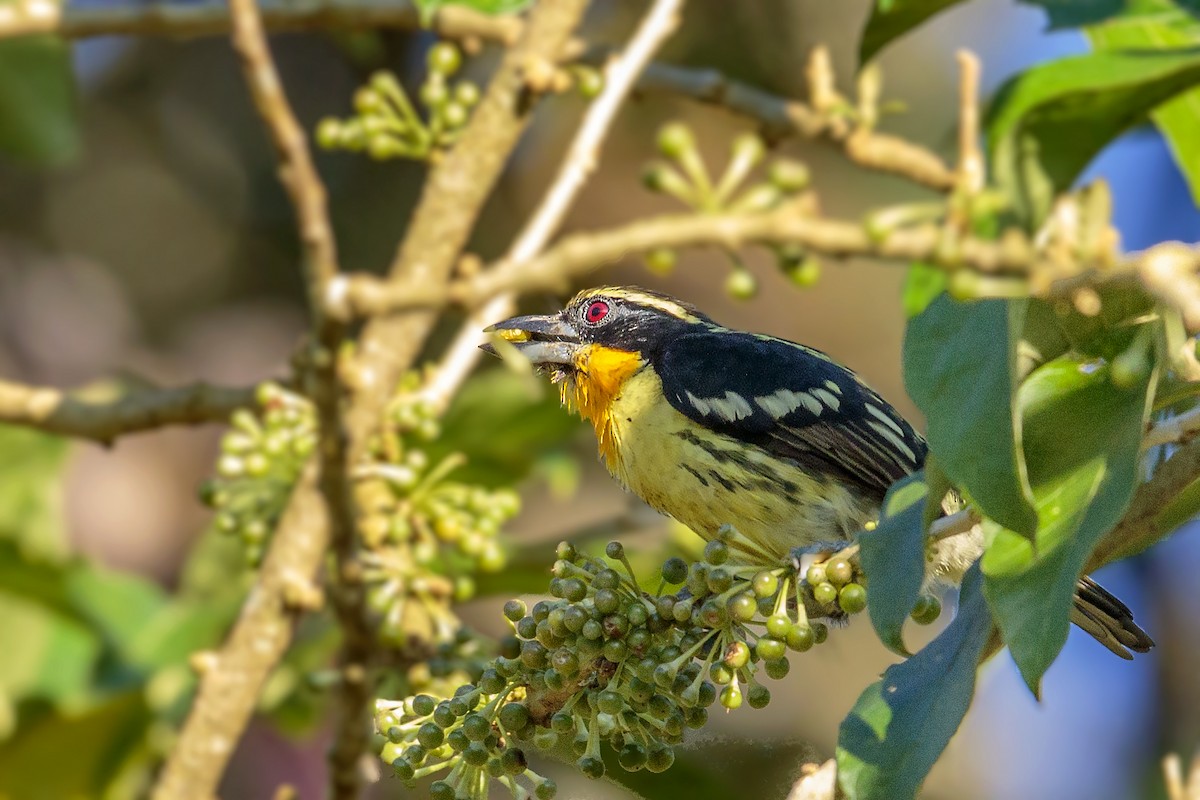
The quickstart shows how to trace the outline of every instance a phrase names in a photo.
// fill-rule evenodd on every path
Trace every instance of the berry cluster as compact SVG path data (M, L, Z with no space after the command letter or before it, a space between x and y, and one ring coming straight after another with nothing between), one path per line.
M428 641L453 641L461 624L451 609L451 603L464 601L474 595L473 573L499 571L506 561L498 536L501 526L519 511L519 496L510 489L493 490L449 480L453 471L466 462L462 454L450 454L433 465L418 444L436 439L441 431L433 408L402 389L389 409L382 436L374 449L375 460L358 468L355 478L369 483L371 504L361 530L367 550L362 557L369 604L382 618L380 634L384 641L400 645L415 631Z
M314 449L316 441L316 423L311 406L303 397L293 394L274 384L264 383L257 390L257 401L264 410L260 419L248 410L238 410L231 416L231 426L221 440L221 453L216 464L216 477L203 484L200 491L202 501L215 511L214 526L221 532L239 536L243 542L248 563L256 566L261 559L266 537L273 530L304 464Z
M803 652L826 640L829 628L809 616L839 617L865 608L865 592L849 559L838 557L809 568L803 580L791 565L768 568L737 563L730 557L739 533L728 525L705 547L703 560L689 565L678 557L664 562L656 593L644 592L619 541L608 543L606 560L584 554L568 543L559 544L549 589L552 597L529 608L520 600L510 600L503 609L516 634L501 642L500 655L474 683L459 687L451 698L439 701L429 696L380 702L376 725L389 742L382 754L403 780L449 772L432 786L434 798L485 798L489 777L497 779L521 799L529 793L515 778L526 776L538 797L552 797L554 785L528 769L525 750L571 747L583 774L596 779L606 772L601 749L607 742L623 769L659 772L669 768L686 729L703 727L714 702L731 711L746 704L759 709L771 701L761 674L776 680L789 673L788 651Z
M658 151L667 160L651 162L643 174L643 181L650 190L670 195L701 213L731 212L750 213L770 210L806 191L810 183L810 174L807 166L801 162L785 158L772 159L767 167L765 180L746 187L747 178L766 158L766 144L754 133L739 134L732 142L730 159L719 179L715 181L711 178L697 147L692 131L682 123L673 122L660 129L657 141ZM799 246L772 247L780 267L798 286L809 286L817 280L820 270L819 262ZM726 281L726 288L733 296L746 299L757 293L757 280L735 253L729 252L734 267ZM666 273L673 269L677 259L674 250L659 248L646 253L646 263L653 272Z
M420 101L427 111L427 119L422 119L395 74L384 71L378 72L354 96L355 116L345 120L327 118L318 123L315 140L324 148L366 152L371 158L382 160L394 158L429 159L452 145L469 119L471 109L480 101L480 90L475 83L463 79L451 85L449 79L460 69L462 58L457 46L447 42L440 42L429 49L427 60L428 74L419 91Z

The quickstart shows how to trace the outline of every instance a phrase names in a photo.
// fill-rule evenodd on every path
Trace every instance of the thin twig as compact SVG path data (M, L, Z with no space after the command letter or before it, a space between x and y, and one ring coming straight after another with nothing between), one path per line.
M959 98L958 180L960 188L968 194L978 193L985 185L984 161L979 144L979 92L981 65L977 56L968 50L958 50L956 56L960 71Z
M940 541L955 536L971 532L983 519L975 508L968 507L950 515L934 520L929 526L929 538L933 541Z
M605 68L603 91L589 107L550 187L540 204L509 250L504 261L516 273L546 247L597 164L604 140L616 116L652 55L677 27L684 0L657 0L643 19L627 47L619 56L612 57ZM484 338L482 327L512 313L516 304L516 291L493 292L483 305L468 316L434 376L421 394L436 408L443 408L477 361Z
M112 381L69 391L48 387L37 387L0 380L0 423L23 426L58 435L91 440L106 445L123 435L156 429L171 425L192 425L225 421L235 409L257 407L254 387L222 387L199 382L176 388L163 388Z
M1200 406L1172 417L1154 423L1147 432L1142 441L1142 448L1147 449L1157 446L1174 443L1182 443L1190 440L1200 432Z

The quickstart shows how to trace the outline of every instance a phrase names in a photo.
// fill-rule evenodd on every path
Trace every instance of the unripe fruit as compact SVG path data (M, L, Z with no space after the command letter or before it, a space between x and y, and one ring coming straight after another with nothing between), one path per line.
M430 48L427 57L427 62L429 70L445 76L453 75L461 66L461 54L456 46L448 42L439 42Z
M864 587L856 583L847 583L839 592L838 598L839 604L843 611L852 614L858 613L866 608L867 600L867 596Z
M735 299L746 300L752 299L758 293L758 282L754 275L744 268L739 267L731 271L725 280L725 291Z

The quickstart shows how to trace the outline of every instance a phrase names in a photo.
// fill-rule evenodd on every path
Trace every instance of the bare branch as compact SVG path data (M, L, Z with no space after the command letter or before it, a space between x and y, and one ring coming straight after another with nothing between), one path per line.
M1142 441L1142 448L1147 449L1157 446L1173 443L1182 443L1192 440L1200 431L1200 407L1192 409L1173 417L1157 422L1151 426Z
M0 381L0 422L34 428L48 433L90 440L107 445L121 435L152 430L171 425L192 425L224 421L237 408L253 408L257 405L254 388L221 387L200 382L172 389L110 381L71 391Z
M603 142L617 114L652 55L677 27L684 0L657 0L645 17L624 51L610 60L605 69L603 91L589 107L550 187L539 206L506 255L505 260L516 272L545 248L598 162ZM436 408L443 408L472 369L480 354L478 347L484 340L483 327L513 312L516 302L516 291L498 291L468 316L434 376L422 394Z
M960 187L969 194L977 193L983 188L985 181L983 157L979 145L979 90L981 66L978 56L966 50L959 50L956 55L960 70L959 104L958 175Z
M39 34L53 34L69 39L116 35L161 36L188 38L229 34L231 28L230 9L226 3L207 0L195 3L165 2L108 6L82 6L66 3L45 3L28 0L0 8L0 39ZM303 31L341 29L418 29L422 26L418 10L413 0L307 0L303 3L290 3L279 0L268 0L260 5L263 26L273 31ZM452 38L480 38L508 44L518 37L522 24L517 17L489 16L462 6L452 5L438 9L428 27L442 36Z
M338 314L367 316L415 308L435 308L452 302L471 308L504 292L563 291L572 279L628 256L657 248L679 248L709 245L734 250L746 244L797 244L816 254L834 257L872 257L906 264L918 260L947 269L999 276L1007 289L1038 297L1071 297L1081 286L1138 281L1165 303L1180 310L1190 331L1200 330L1200 251L1178 243L1163 243L1113 265L1080 263L1067 266L1038 252L1015 230L997 240L963 238L954 253L946 253L941 230L930 224L899 229L881 238L871 237L860 222L814 217L798 204L759 214L669 215L635 222L605 231L569 235L539 257L527 262L503 261L473 277L442 285L418 284L388 284L364 275L347 276L338 285ZM990 296L991 286L981 281L978 296ZM1194 295L1187 286L1198 287Z

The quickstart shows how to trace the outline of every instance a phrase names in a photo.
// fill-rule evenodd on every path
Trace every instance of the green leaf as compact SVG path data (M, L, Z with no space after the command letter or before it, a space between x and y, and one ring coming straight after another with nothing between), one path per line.
M1034 542L990 523L984 525L990 542L981 562L985 577L984 591L997 623L1029 688L1037 695L1042 675L1059 653L1067 637L1076 581L1097 542L1122 517L1138 481L1140 441L1152 399L1153 374L1148 374L1133 388L1117 387L1110 379L1108 366L1102 361L1081 361L1064 357L1038 368L1022 386L1019 397L1025 423L1025 453L1040 519Z
M964 1L962 0L877 0L873 8L862 35L859 52L859 63L864 64L888 44L937 14Z
M999 185L1008 190L1026 222L1035 226L1047 217L1055 196L1068 187L1097 153L1118 136L1146 118L1153 109L1200 82L1200 49L1160 52L1104 52L1064 59L1034 67L1010 80L999 92L989 111L987 126L990 172Z
M923 781L960 724L970 704L974 692L977 664L987 653L994 626L980 589L980 576L977 564L964 577L956 619L932 642L908 660L887 668L881 680L867 687L839 728L837 754L839 786L849 800L905 800L915 797Z
M145 629L168 604L168 598L159 587L138 576L95 568L88 565L81 565L67 576L65 589L74 607L125 661Z
M1141 0L1128 14L1087 29L1086 33L1095 50L1102 52L1126 50L1154 50L1165 51L1200 46L1200 20L1168 0ZM1177 164L1188 183L1194 202L1200 206L1200 88L1194 88L1177 96L1158 107L1151 114L1151 118L1165 138Z
M919 316L909 322L904 341L904 378L909 395L927 417L929 446L946 475L975 501L983 513L1012 529L1032 535L1037 523L1021 452L1021 426L1014 410L1017 349L1025 311L1025 301L991 300L963 303L942 294Z
M902 638L903 626L918 598L925 575L925 539L924 512L928 489L923 472L919 472L890 487L884 501L879 522L875 530L862 534L859 538L861 564L868 581L868 611L879 638L890 649L902 655L909 655Z
M907 320L920 315L945 290L947 285L947 274L945 270L920 262L913 262L908 269L902 291L902 304Z
M92 674L101 651L101 643L89 629L76 619L20 596L0 591L0 641L12 644L0 660L0 692L14 699L42 698L56 705L77 704L86 698L90 687Z
M79 135L75 109L74 84L68 46L61 40L48 36L11 38L0 43L0 153L16 160L42 165L60 164L73 157L79 149ZM12 3L4 3L5 8L12 11Z
M69 447L65 440L15 426L0 425L0 505L0 541L13 542L23 553L36 558L58 558L66 555L67 547L60 512L59 474ZM0 73L0 84L5 78Z
M446 6L464 6L478 12L492 16L496 16L521 12L532 4L533 0L416 0L416 5L420 13L423 24L428 25L432 20L437 11Z
M135 796L150 764L146 732L151 720L140 691L130 691L84 711L58 714L44 708L26 707L21 709L22 717L28 721L17 734L0 749L0 797L16 800L54 800ZM143 774L135 774L139 767Z

